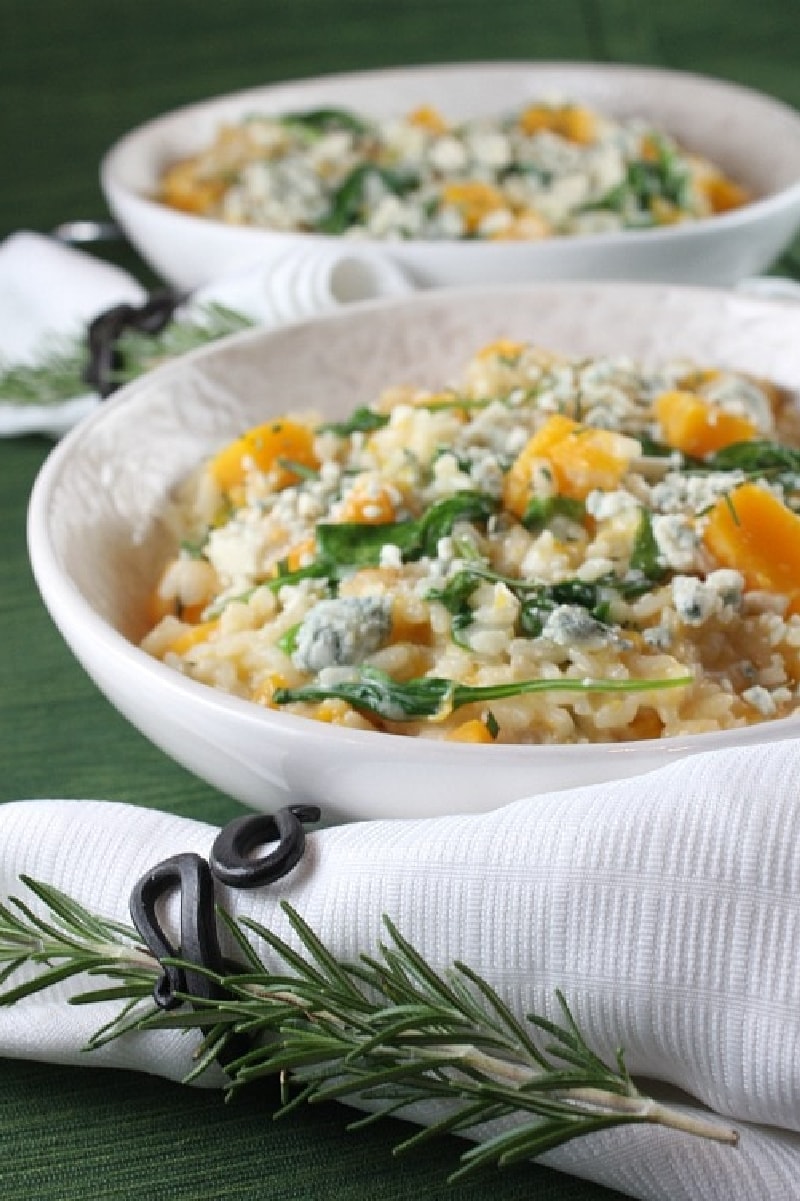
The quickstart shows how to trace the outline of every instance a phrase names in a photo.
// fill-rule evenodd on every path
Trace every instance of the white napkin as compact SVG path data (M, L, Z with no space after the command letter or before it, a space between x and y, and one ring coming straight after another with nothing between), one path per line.
M533 1011L558 1017L553 992L560 987L590 1045L609 1062L622 1045L631 1074L674 1085L689 1095L682 1103L726 1117L742 1135L736 1149L654 1127L625 1127L580 1139L545 1157L550 1165L650 1201L784 1201L800 1194L800 742L786 742L695 756L642 777L522 800L486 815L354 824L311 833L303 861L281 882L253 893L218 891L223 905L266 924L297 946L277 902L287 898L338 956L351 960L376 948L384 913L438 969L462 959L489 980L520 1018ZM54 884L102 915L125 921L130 887L149 867L180 850L207 854L216 830L175 816L103 802L35 801L0 806L0 895L21 894L20 872ZM0 1011L0 1055L141 1069L178 1080L188 1069L194 1036L167 1032L134 1035L87 1056L80 1048L114 1009L65 1006L64 998L81 987L73 982Z
M93 318L117 303L142 304L146 293L129 274L88 254L62 245L55 239L22 230L0 243L0 366L37 362L49 347L80 335ZM326 247L288 252L266 269L256 265L249 271L226 277L194 293L183 314L210 302L222 303L267 327L326 312L351 302L405 294L413 288L399 266L363 247L349 245L339 248ZM100 403L96 395L88 393L57 404L37 405L0 403L0 437L36 432L59 437Z

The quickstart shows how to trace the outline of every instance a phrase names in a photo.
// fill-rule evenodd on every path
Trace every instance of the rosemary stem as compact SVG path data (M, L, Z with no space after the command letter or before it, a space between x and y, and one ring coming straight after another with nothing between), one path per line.
M715 1123L658 1102L648 1097L627 1096L593 1088L565 1090L562 1095L565 1099L615 1112L639 1117L641 1120L691 1134L701 1138L734 1146L738 1144L739 1136L733 1128Z
M86 945L86 949L99 964L105 962L113 965L118 968L151 971L155 977L160 971L159 961L143 947L124 945L107 942L98 942ZM71 946L65 947L64 943L39 938L29 940L28 951L31 958L40 961L62 958L69 958L75 952Z
M731 1145L738 1144L738 1133L733 1129L659 1103L650 1098L634 1095L624 1095L601 1089L588 1087L553 1091L553 1096L581 1106L587 1106L600 1111L631 1115L647 1122L667 1127L702 1138ZM486 1075L522 1087L529 1081L541 1075L540 1071L519 1063L489 1055L474 1048L465 1048L462 1060ZM429 1053L436 1053L434 1047Z

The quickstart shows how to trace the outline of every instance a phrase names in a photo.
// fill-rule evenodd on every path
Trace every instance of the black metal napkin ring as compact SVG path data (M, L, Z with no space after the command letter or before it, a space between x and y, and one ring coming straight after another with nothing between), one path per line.
M162 964L162 973L154 987L153 998L160 1008L169 1009L182 1003L181 993L201 1000L218 998L222 993L215 981L204 972L162 963L164 959L178 959L217 975L225 974L227 967L220 952L215 905L214 877L234 888L253 888L281 879L298 863L305 849L305 833L303 822L319 822L320 810L315 806L299 805L280 809L273 815L254 815L236 819L223 828L214 843L209 863L195 853L182 853L167 859L150 870L136 882L131 893L129 905L132 920L145 945ZM180 891L181 912L179 947L174 947L165 934L157 911L160 903L176 886ZM254 860L247 859L248 853L261 843L277 840L278 845L265 856Z
M123 363L116 343L124 332L129 329L153 336L163 331L173 317L176 310L185 300L186 296L167 290L153 292L145 303L139 306L121 304L104 311L89 324L87 334L88 362L84 372L84 381L95 389L103 399L111 395L120 385L115 375Z
M211 971L221 973L223 966L217 932L214 904L214 883L208 864L201 856L191 853L182 853L166 859L141 877L132 890L129 905L131 917L137 930L150 951L157 957L162 966L162 973L154 987L154 999L160 1008L169 1009L181 1004L180 993L189 994L200 999L212 999L220 994L215 982L205 974L163 963L164 959L179 957L188 964L203 966ZM159 902L177 886L180 891L180 940L177 948L172 945L165 934L157 913Z
M250 889L273 882L288 873L302 857L305 846L305 832L303 823L320 821L320 811L316 806L296 806L284 807L272 815L247 816L233 820L221 830L212 847L209 862L213 875L223 883L238 889ZM257 845L277 839L277 846L265 856L254 860L248 857Z

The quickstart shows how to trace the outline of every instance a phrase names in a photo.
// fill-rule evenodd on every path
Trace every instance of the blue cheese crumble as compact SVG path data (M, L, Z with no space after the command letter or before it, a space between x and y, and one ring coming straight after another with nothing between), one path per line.
M391 599L379 596L347 597L321 601L309 612L299 629L292 658L296 667L303 671L319 672L326 668L349 666L361 663L383 645L391 630Z

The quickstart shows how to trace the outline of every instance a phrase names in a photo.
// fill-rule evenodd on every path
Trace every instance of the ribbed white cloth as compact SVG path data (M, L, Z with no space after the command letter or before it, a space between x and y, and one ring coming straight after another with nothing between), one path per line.
M630 1072L686 1090L682 1102L726 1116L742 1134L735 1150L654 1127L627 1127L579 1140L546 1157L549 1164L649 1201L783 1201L800 1196L800 741L691 757L645 777L522 800L487 815L355 824L313 832L302 861L283 881L252 893L218 890L221 901L235 913L247 913L293 941L277 901L287 898L338 956L352 959L375 948L386 913L430 962L441 968L460 958L489 979L519 1016L535 1011L557 1016L553 992L560 987L593 1049L610 1060L622 1045ZM35 801L0 806L0 893L21 895L20 872L54 884L101 914L126 921L130 887L150 866L182 850L208 854L216 829L162 813L103 802ZM168 1032L127 1037L90 1056L80 1049L113 1010L64 1005L74 982L0 1011L0 1053L9 1056L134 1068L179 1079L188 1069L193 1036Z

